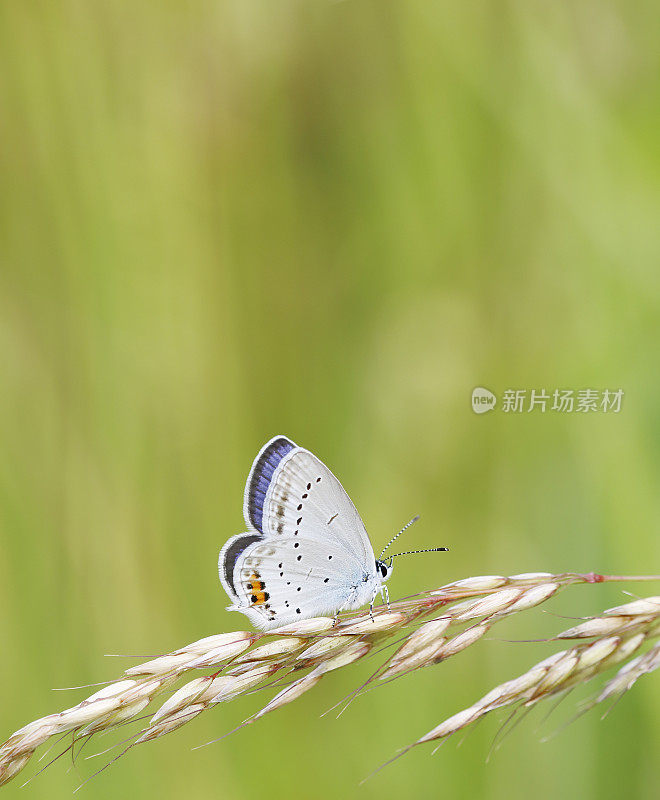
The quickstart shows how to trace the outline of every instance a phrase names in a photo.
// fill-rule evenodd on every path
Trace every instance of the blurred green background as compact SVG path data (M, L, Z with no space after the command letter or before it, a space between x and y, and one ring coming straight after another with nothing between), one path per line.
M451 553L401 561L389 587L394 597L470 575L538 571L660 572L660 434L658 348L660 329L660 52L657 47L657 4L650 2L471 3L309 0L145 3L11 0L0 5L0 493L0 739L30 720L79 701L84 692L54 693L51 689L112 678L131 661L103 658L105 653L153 654L246 623L230 613L215 570L218 549L242 528L242 490L249 466L262 442L281 432L316 452L338 474L363 515L376 549L416 512L423 518L407 535L407 546L449 545ZM254 696L216 709L175 734L133 752L85 788L86 797L240 798L445 796L510 800L530 795L600 798L656 798L660 676L646 677L603 722L595 712L543 743L575 710L573 695L542 725L542 710L518 727L488 764L485 759L500 722L489 718L458 747L454 738L436 754L421 747L362 786L358 782L399 748L555 649L552 644L518 644L500 640L548 636L571 623L533 610L457 658L367 694L339 719L319 715L359 683L374 663L335 673L301 700L206 750L189 748L229 731L264 698ZM508 388L624 388L623 411L615 414L472 414L469 393L479 384L499 393ZM633 585L573 588L547 606L561 614L585 615L626 600L622 588L649 595L656 587ZM38 777L20 797L69 798L81 778L64 761ZM81 762L82 777L99 761ZM20 779L2 791L18 795Z

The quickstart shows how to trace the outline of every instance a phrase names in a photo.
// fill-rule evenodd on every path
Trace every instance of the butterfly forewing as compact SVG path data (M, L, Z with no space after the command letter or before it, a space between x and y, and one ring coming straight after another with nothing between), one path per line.
M274 536L284 535L301 536L321 542L335 541L337 545L346 549L360 564L367 565L374 561L373 551L364 525L355 507L341 484L333 474L321 461L308 451L301 448L296 448L285 455L274 472L265 497L262 520L264 536Z
M247 525L253 527L263 534L263 512L265 499L275 471L285 456L291 451L296 449L296 445L285 436L276 436L263 446L254 461L247 480L244 496L244 517Z

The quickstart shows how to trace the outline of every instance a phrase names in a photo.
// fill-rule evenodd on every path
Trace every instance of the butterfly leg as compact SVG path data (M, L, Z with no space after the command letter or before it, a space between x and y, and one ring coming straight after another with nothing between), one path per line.
M380 589L381 595L381 599L383 599L387 606L388 612L391 610L390 605L389 593L388 589L386 585L382 585Z
M369 608L369 614L372 621L372 622L376 622L375 621L373 614L373 608L374 606L375 598L379 590L377 587L373 592Z
M335 614L333 623L333 627L336 627L338 623L338 619L339 615L346 607L351 605L357 595L357 588L354 588L351 594L338 610L337 610Z

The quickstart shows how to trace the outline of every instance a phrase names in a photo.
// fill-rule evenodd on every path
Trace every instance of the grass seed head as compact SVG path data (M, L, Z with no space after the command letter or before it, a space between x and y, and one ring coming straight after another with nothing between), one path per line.
M107 731L143 713L158 695L162 695L190 672L189 680L162 703L135 741L144 743L177 729L211 706L274 683L280 690L249 722L287 704L313 688L324 675L382 650L381 644L404 634L403 643L370 678L390 679L443 660L475 644L499 619L542 604L562 588L579 583L593 584L621 578L578 574L527 573L513 576L479 576L457 581L393 604L392 610L374 614L347 615L336 622L333 617L317 617L261 633L242 631L210 636L126 670L124 678L101 688L77 705L57 714L51 714L19 729L0 748L0 785L20 773L36 748L52 737L72 730L77 738L99 731ZM493 710L509 705L528 706L591 679L611 664L623 664L616 675L609 680L593 704L629 690L640 677L660 667L660 645L652 641L660 635L660 597L654 596L617 606L562 632L557 638L576 640L572 648L550 655L519 676L501 683L472 705L439 724L417 742L437 740L456 732ZM447 634L452 626L473 620L478 621L456 634ZM647 641L653 643L650 650L628 661ZM215 669L214 675L198 676L197 669ZM281 686L293 673L301 676L288 686ZM405 626L412 623L420 625L411 632Z
M334 619L331 617L316 617L276 628L269 631L270 634L283 635L289 634L302 636L324 632L334 626Z
M559 587L558 583L549 582L538 585L527 590L503 612L497 612L501 614L508 613L506 614L514 613L534 607L546 601L558 591Z
M228 642L212 649L206 653L198 656L188 662L188 668L205 668L218 666L234 658L246 650L251 644L251 639L242 639L231 642Z
M507 578L502 576L488 575L483 576L478 576L459 580L433 591L432 594L440 594L456 590L481 592L481 591L497 589L507 583Z
M339 631L344 635L367 635L387 631L400 626L406 620L406 616L402 613L398 612L385 612L373 617L369 615L365 615L357 621L351 622L340 626Z
M363 642L357 641L347 647L340 653L324 661L321 661L314 669L312 674L319 675L341 668L365 656L372 647L368 642Z
M305 650L296 656L296 660L301 661L312 661L322 657L355 641L354 637L349 635L336 635L320 639L312 644Z
M187 683L167 699L151 719L150 724L153 724L162 718L170 716L186 706L191 704L200 697L208 687L211 679L207 677L202 678L197 678Z
M175 654L182 653L188 653L192 655L202 656L221 647L243 641L249 640L250 642L256 638L256 634L245 631L234 632L212 635L196 641L175 652Z
M314 687L321 679L321 675L310 674L304 676L282 690L263 708L255 715L254 719L258 719L266 714L291 702Z
M278 639L256 647L237 659L235 663L251 662L270 659L289 654L301 649L306 643L306 639L298 637L285 637L287 638Z
M483 623L481 624L472 626L451 639L447 640L439 649L437 655L437 659L444 659L457 653L473 644L487 632L490 626L487 624Z
M505 588L490 595L483 599L473 602L463 611L454 617L455 620L462 621L477 618L486 617L497 613L501 613L522 597L524 592L517 588Z

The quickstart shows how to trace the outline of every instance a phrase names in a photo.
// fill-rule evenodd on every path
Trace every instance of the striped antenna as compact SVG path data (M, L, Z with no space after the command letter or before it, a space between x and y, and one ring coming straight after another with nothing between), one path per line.
M387 557L390 559L390 563L392 563L393 558L399 556L411 554L434 552L449 551L449 548L445 547L435 547L437 548L423 549L410 551L394 554Z
M379 555L378 560L380 560L382 556L385 552L398 538L398 537L412 525L420 519L420 515L416 515L388 542Z

